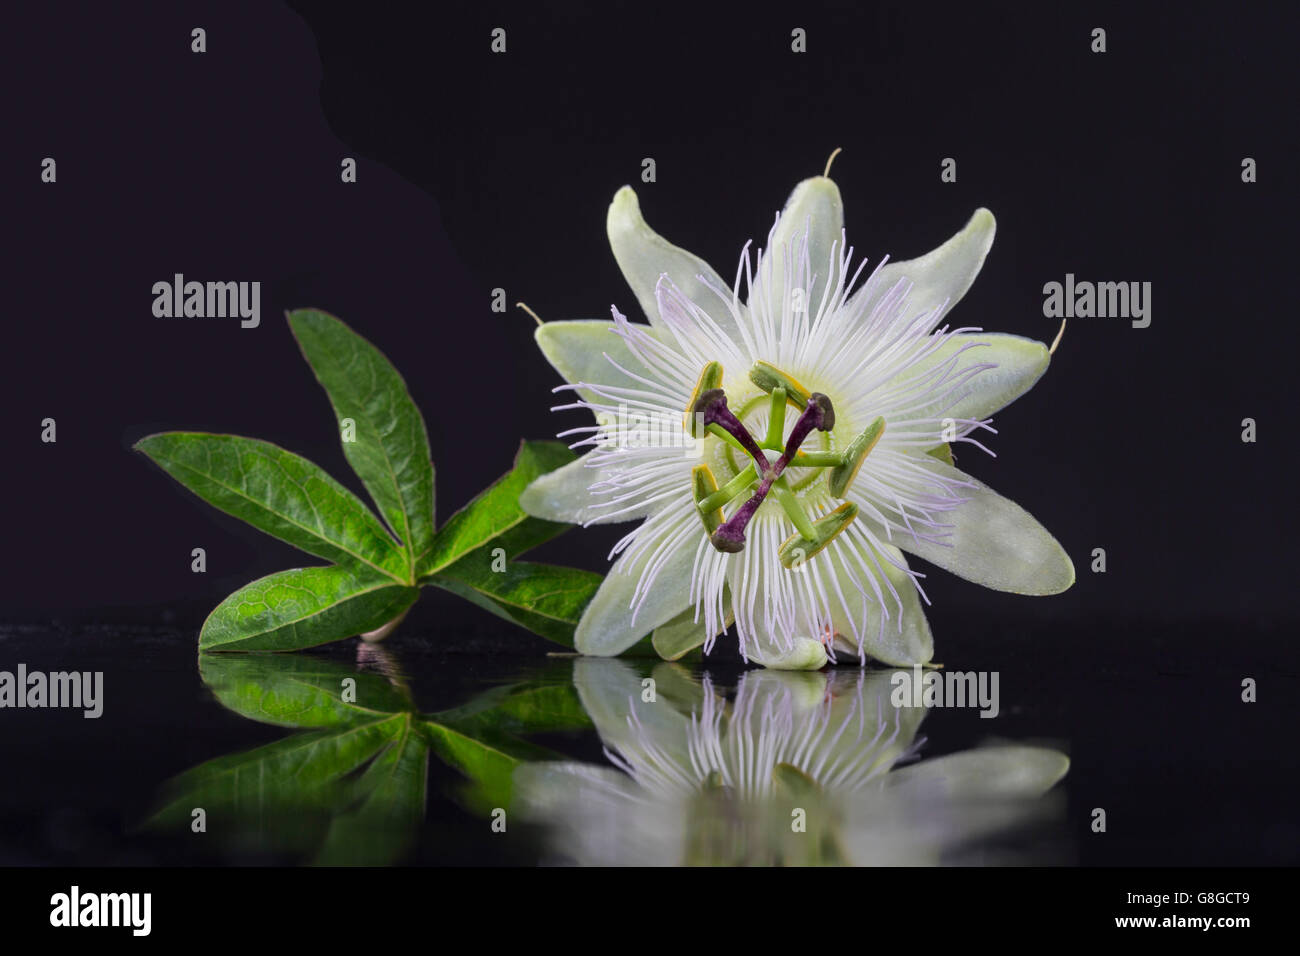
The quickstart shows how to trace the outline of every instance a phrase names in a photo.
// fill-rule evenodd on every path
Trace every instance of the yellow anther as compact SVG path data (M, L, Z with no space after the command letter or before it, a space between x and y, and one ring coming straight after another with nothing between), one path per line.
M802 410L806 406L811 392L791 376L765 361L757 361L749 372L749 377L752 382L768 394L778 387L785 389L788 401Z
M684 415L684 427L691 436L698 439L704 437L704 429L695 410L701 396L706 392L720 387L723 375L723 367L718 361L712 361L705 365L698 379L693 392L687 404Z
M707 465L702 464L695 466L692 470L692 487L694 499L697 506L704 502L718 491L718 486L715 478ZM701 511L701 517L707 532L710 536L723 522L723 514L720 507L716 507L709 511Z
M820 552L852 522L858 513L858 506L851 502L844 502L835 509L813 522L814 537L810 539L796 533L786 540L779 549L779 556L782 563L786 568L795 568Z

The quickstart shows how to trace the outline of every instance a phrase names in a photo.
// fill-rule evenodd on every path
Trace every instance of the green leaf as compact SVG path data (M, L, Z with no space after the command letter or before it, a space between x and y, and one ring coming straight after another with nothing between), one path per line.
M249 751L216 758L173 778L164 788L160 807L143 826L162 829L188 828L193 807L204 808L210 831L220 833L224 842L233 842L237 831L248 831L249 843L306 850L321 840L331 816L346 797L346 778L398 738L409 719L403 714L338 731L314 731L298 734Z
M576 456L562 443L553 441L525 441L520 444L512 469L452 516L439 531L430 552L417 568L418 577L426 580L489 543L505 549L507 556L513 557L554 537L568 529L569 525L530 517L519 506L519 494L536 478L574 460Z
M397 659L383 651L371 667L314 655L200 655L200 677L224 707L256 721L312 729L253 750L211 760L172 779L164 788L159 809L144 826L189 832L194 807L206 809L213 838L226 852L290 852L322 864L376 865L396 861L411 844L426 810L429 756L435 754L465 777L452 786L455 797L479 812L509 805L513 771L521 762L557 759L557 753L522 738L526 735L583 730L591 725L563 661L527 682L489 689L457 707L426 716L416 714ZM351 694L343 695L344 679L355 679Z
M250 583L227 597L210 615L202 627L199 643L201 649L231 651L271 650L280 651L310 647L376 629L410 606L418 595L418 588L401 585L386 577L354 573L342 567L314 567L279 572Z
M424 726L434 752L445 763L456 769L469 779L470 787L461 790L460 798L476 812L486 812L496 807L509 807L512 791L512 776L515 767L522 761L545 759L554 755L545 750L496 732L479 730L472 735L454 726L429 721Z
M484 547L434 577L431 583L458 595L503 618L564 646L573 647L574 631L583 610L601 584L602 575L583 570L521 561L506 561L503 565ZM493 570L494 563L505 570Z
M421 735L413 730L409 719L397 739L380 753L350 789L348 810L335 816L315 863L319 865L382 866L403 856L410 846L425 816L429 752L429 746Z
M421 583L432 584L459 595L502 618L571 648L574 628L582 611L602 580L600 575L581 570L512 560L515 556L567 530L568 525L530 517L518 506L519 493L538 477L576 459L563 443L549 442L522 442L513 469L455 514L440 530L428 560L419 569Z
M360 500L313 463L275 445L241 436L180 432L149 435L134 446L197 495L223 511L313 555L353 567L364 567L401 581L410 580L406 559L376 517Z
M330 399L340 423L341 435L344 418L355 422L355 441L342 441L344 453L390 525L406 547L411 569L419 565L431 548L434 537L434 476L424 419L411 398L402 377L381 352L334 316L315 310L298 310L288 314L289 323L304 355Z
M485 728L512 734L588 729L592 725L570 680L566 679L561 682L531 682L495 688L476 696L466 705L432 715L430 719L441 724L457 726L463 730L474 727Z
M199 676L223 706L249 719L278 726L298 728L344 728L372 722L413 708L407 690L380 674L312 656L282 655L199 653ZM352 681L348 700L344 700L344 679Z

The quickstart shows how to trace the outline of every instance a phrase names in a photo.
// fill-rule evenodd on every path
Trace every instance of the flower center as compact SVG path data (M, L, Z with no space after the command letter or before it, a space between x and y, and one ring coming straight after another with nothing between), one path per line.
M720 489L708 465L697 465L692 474L694 500L715 549L733 553L744 549L746 527L770 494L794 524L796 533L782 544L779 555L783 565L791 569L822 550L856 518L858 505L847 501L815 520L810 518L793 491L813 483L825 470L832 495L842 498L884 430L884 418L878 418L842 452L832 452L824 441L822 450L802 451L803 444L816 430L828 435L836 420L833 405L828 395L809 391L788 374L765 362L755 363L748 378L768 394L770 405L768 425L763 438L756 438L729 407L722 383L722 365L712 361L702 371L687 409L687 428L697 438L711 433L730 445L729 454L739 453L753 459ZM812 475L792 487L784 471L791 466L813 470ZM787 438L783 439L788 405L801 411ZM746 494L748 499L724 519L721 507ZM741 409L741 416L753 409L752 402Z
M752 395L732 410L753 436L764 436L757 442L764 450L769 461L775 461L779 453L784 450L784 441L778 436L778 442L770 441L767 432L772 419L771 410L772 399L769 394ZM818 467L804 467L812 452L830 452L832 445L830 431L815 431L808 436L796 454L797 461L789 463L783 475L793 492L798 493L810 487L822 477L822 469ZM719 449L722 464L734 475L744 470L752 459L748 453L736 443L724 440ZM776 424L777 429L782 430L791 417L786 413L784 420Z

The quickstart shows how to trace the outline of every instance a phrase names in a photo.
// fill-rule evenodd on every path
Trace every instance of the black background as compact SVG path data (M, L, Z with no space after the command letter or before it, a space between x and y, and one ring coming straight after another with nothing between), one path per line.
M1042 284L1065 277L1152 282L1152 326L1098 318L1073 321L1048 376L996 421L995 460L968 448L961 464L1037 515L1075 557L1080 581L1065 596L1029 602L932 575L936 619L954 607L1060 616L1096 612L1173 621L1294 622L1290 412L1296 336L1286 284L1293 273L1291 25L1261 6L1155 9L828 4L781 11L674 12L639 4L414 13L345 7L203 4L133 16L89 6L29 10L7 30L6 65L19 91L4 154L10 197L7 525L14 560L0 595L10 613L207 606L241 582L292 563L295 552L212 512L128 449L153 429L208 429L264 437L315 459L352 486L327 405L283 325L283 308L316 306L339 314L391 355L429 421L443 517L507 468L519 437L546 437L578 420L548 413L557 377L535 349L526 315L489 311L493 287L550 318L607 317L610 303L637 314L604 239L604 210L618 185L634 182L650 224L730 276L744 240L763 237L791 187L819 170L834 147L850 240L863 256L914 257L949 237L980 204L997 214L1000 229L985 268L952 320L1050 340L1057 323L1042 316ZM178 271L196 279L262 280L262 324L153 318L151 284ZM617 531L567 537L562 556L597 568ZM472 393L486 411L477 426L449 420L450 402ZM208 549L208 576L190 574L190 548ZM359 183L339 182L341 157L359 159ZM808 30L808 54L789 52L791 26ZM58 184L40 183L40 158L58 159ZM208 30L208 53L189 52L191 26ZM508 53L488 51L494 25L508 28ZM1092 26L1108 29L1108 53L1089 52ZM1241 157L1258 159L1259 183L1241 183ZM58 420L58 444L38 441L43 417ZM1108 573L1087 571L1093 547L1107 549ZM940 183L939 161L957 158L958 183ZM1259 421L1258 444L1240 442L1242 418ZM638 182L644 156L656 158L658 182Z
M761 240L794 183L819 172L834 147L850 242L866 257L912 258L943 242L982 204L995 212L1000 230L984 269L951 320L1050 341L1058 323L1042 316L1042 284L1065 278L1152 282L1152 326L1098 318L1073 321L1046 377L996 421L995 460L967 449L960 464L1033 512L1074 556L1079 582L1061 597L1029 599L985 591L938 570L927 582L939 658L972 667L1014 666L1063 687L1043 733L1130 745L1104 775L1213 797L1176 806L1130 798L1149 824L1173 814L1180 837L1214 826L1209 857L1162 847L1164 861L1264 861L1279 843L1295 848L1296 826L1279 823L1296 776L1281 702L1295 694L1294 302L1295 23L1267 5L812 4L669 9L653 3L451 9L221 3L130 7L44 6L6 15L2 61L11 98L1 165L6 184L5 527L9 556L0 586L4 619L166 623L191 636L213 604L249 579L309 560L199 502L129 448L152 430L200 429L264 437L315 460L360 493L340 451L333 416L283 323L282 309L314 305L341 316L393 358L428 420L443 519L507 468L520 437L543 438L578 421L548 412L557 378L536 349L526 315L489 311L494 287L552 320L637 312L604 238L605 207L620 184L634 184L649 224L731 276L743 242ZM261 280L263 324L153 318L151 285L177 272L198 280ZM480 628L482 611L430 592L404 628L415 635ZM563 536L541 556L597 569L621 529ZM1256 812L1274 821L1234 854L1234 827ZM478 424L451 417L451 403L472 394L484 412ZM1243 675L1266 687L1256 710L1235 703ZM342 157L358 158L359 183L339 182ZM940 183L940 159L957 158L958 183ZM58 420L58 443L40 443L40 419ZM58 184L40 182L42 157L57 158ZM208 574L190 573L190 550L207 549ZM192 27L207 29L208 53L190 53ZM508 53L489 52L494 26L508 30ZM808 30L808 53L789 52L794 26ZM1107 29L1108 53L1088 51L1094 26ZM1259 161L1259 183L1241 183L1244 156ZM1092 548L1106 548L1108 573L1089 572ZM657 183L639 183L642 157L656 159ZM1259 442L1241 443L1242 418L1258 420ZM519 631L520 653L538 654L545 644ZM1150 859L1137 839L1122 860Z

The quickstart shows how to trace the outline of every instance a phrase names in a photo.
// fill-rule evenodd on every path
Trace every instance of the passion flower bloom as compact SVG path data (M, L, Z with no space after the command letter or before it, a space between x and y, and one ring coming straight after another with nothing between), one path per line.
M572 405L596 412L598 424L565 432L592 449L572 464L537 479L521 496L521 507L536 517L577 523L640 522L613 550L619 557L577 626L575 647L585 654L613 656L653 631L656 648L669 659L703 643L707 652L733 620L744 659L774 667L815 669L840 655L904 666L931 660L934 642L922 609L921 574L908 567L905 551L991 589L1038 595L1058 593L1074 583L1073 563L1058 543L1030 514L953 465L951 446L964 441L986 450L973 433L992 430L989 416L1030 389L1048 366L1050 351L1039 341L940 324L973 282L993 241L994 217L982 208L956 236L922 258L866 268L846 245L839 187L824 175L798 184L756 257L744 246L733 283L727 284L701 259L668 243L646 225L631 187L616 192L606 224L614 255L650 323L633 323L614 307L612 321L565 321L540 324L536 341L579 399ZM648 440L625 440L628 416L655 423Z
M542 825L552 847L576 863L598 865L758 864L908 865L979 861L979 842L1055 816L1061 804L1044 796L1067 772L1070 760L1056 749L1006 744L917 761L925 739L917 734L927 710L891 703L894 672L834 670L819 674L751 671L742 675L731 702L707 677L697 682L674 664L658 664L653 671L657 699L645 700L642 674L618 660L575 660L574 683L612 765L563 761L524 763L514 773L514 795L522 816ZM976 851L973 861L961 858L962 851Z

